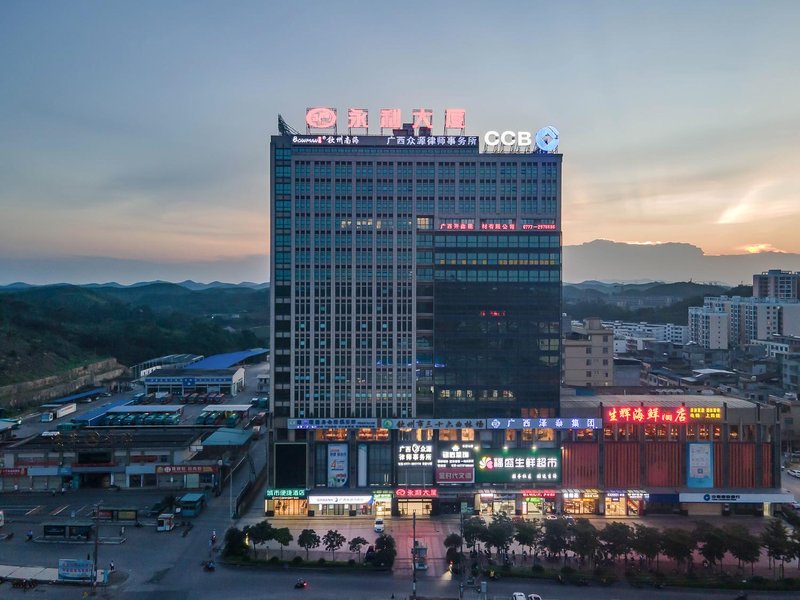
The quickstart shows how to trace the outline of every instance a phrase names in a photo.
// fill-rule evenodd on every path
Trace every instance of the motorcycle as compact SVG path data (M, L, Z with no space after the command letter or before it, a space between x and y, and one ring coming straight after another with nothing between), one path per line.
M303 579L299 579L294 585L295 590L296 589L304 589L308 587L308 583L307 581Z
M208 572L212 572L214 571L216 566L214 561L210 560L203 562L203 567L204 571Z

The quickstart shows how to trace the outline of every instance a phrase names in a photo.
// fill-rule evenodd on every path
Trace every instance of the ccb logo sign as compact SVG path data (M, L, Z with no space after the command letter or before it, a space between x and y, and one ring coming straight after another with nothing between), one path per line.
M527 131L505 131L501 132L497 131L488 131L484 136L484 141L486 145L490 147L503 146L516 146L522 148L530 147L534 143L538 149L544 152L555 152L559 144L559 132L554 126L546 126L537 131L535 135Z

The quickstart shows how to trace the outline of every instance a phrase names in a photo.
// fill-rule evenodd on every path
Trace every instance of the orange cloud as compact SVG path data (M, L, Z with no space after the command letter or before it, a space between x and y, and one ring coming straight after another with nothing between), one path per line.
M786 252L775 247L771 244L765 243L756 243L738 247L738 249L743 250L748 253L755 254L769 252L782 253Z

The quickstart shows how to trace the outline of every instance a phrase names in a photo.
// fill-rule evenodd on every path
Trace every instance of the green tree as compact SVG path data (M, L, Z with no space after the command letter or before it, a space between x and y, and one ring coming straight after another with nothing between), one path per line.
M312 529L303 529L298 538L298 545L306 550L307 554L307 561L309 558L309 550L320 546L321 542L320 536Z
M492 516L492 521L486 528L485 542L487 546L496 548L499 551L505 551L508 547L513 539L514 531L513 523L505 512L500 512Z
M548 519L544 523L543 535L541 544L547 551L551 555L556 555L561 556L566 549L568 544L568 527L565 519L556 519L552 520Z
M579 518L575 522L571 529L571 538L569 543L569 547L582 561L589 557L593 557L599 546L599 535L597 530L593 524L587 519L583 518Z
M335 551L339 549L345 543L346 539L338 530L329 530L323 537L323 542L325 546L325 549L332 552L332 560L335 560Z
M652 565L654 558L657 562L660 551L661 532L656 528L643 525L638 523L634 525L633 536L631 540L631 548L641 556L647 559L648 566Z
M254 556L256 553L256 546L264 544L273 539L274 532L275 530L267 520L263 520L253 525L244 527L244 532L247 538L253 544Z
M282 528L274 529L272 533L272 539L276 541L280 545L280 549L281 559L283 559L283 548L291 543L294 538L289 529L284 527Z
M376 553L373 563L376 567L387 568L391 569L395 560L397 554L395 541L393 537L387 533L383 533L375 540L375 547Z
M756 563L760 557L760 544L759 539L755 536L745 527L736 523L725 525L725 531L728 541L728 548L732 556L737 559L740 568L744 562L751 564L751 575L753 574L755 561Z
M692 555L696 547L695 540L691 532L687 530L678 528L667 528L662 531L661 544L661 550L665 556L674 560L679 567L685 563L690 563Z
M486 534L486 525L480 517L475 516L464 520L463 529L463 533L464 541L468 548L474 549L477 543L485 538Z
M457 533L451 533L445 538L443 543L447 550L445 559L460 569L461 565L462 554L459 551L463 544L463 538Z
M249 549L245 541L245 533L238 528L232 527L227 530L224 539L223 556L228 557L244 557L249 553Z
M625 556L627 561L627 554L631 551L632 539L633 535L631 527L626 524L618 522L613 522L608 524L600 531L599 536L605 554L612 557L616 560L621 556Z
M528 547L531 556L534 556L535 552L541 542L543 534L541 522L537 520L532 521L522 521L515 523L515 531L514 538L521 546Z
M362 546L367 545L368 541L362 537L358 536L351 539L349 543L349 548L350 552L354 552L358 554L359 563L361 559L360 553Z
M693 534L701 555L702 555L707 563L713 568L717 562L721 562L728 548L728 540L723 530L711 524L704 522L697 522Z
M791 559L793 554L792 543L786 529L781 521L776 518L772 518L762 533L760 538L761 544L766 550L772 564L773 570L776 563L780 566L780 578L784 577L784 562Z

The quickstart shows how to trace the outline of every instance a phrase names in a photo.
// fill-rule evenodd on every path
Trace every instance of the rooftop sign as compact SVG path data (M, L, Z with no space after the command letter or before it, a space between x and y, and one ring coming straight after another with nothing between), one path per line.
M625 406L605 408L605 420L609 423L669 423L684 424L689 422L714 420L718 421L722 419L722 407L716 407L648 407Z

